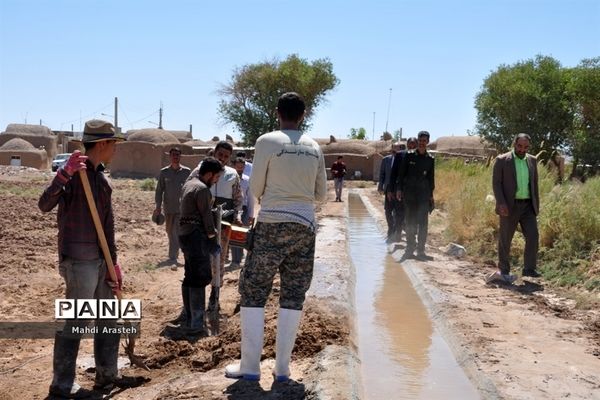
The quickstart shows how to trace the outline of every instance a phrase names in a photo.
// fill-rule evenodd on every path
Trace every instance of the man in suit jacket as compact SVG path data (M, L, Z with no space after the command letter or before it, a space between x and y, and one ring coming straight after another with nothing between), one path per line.
M530 136L524 133L518 133L515 138L513 150L497 157L493 171L493 189L496 202L496 212L500 218L500 226L498 246L499 270L488 277L488 281L499 280L511 283L517 278L509 274L510 270L509 258L511 243L518 224L520 224L525 239L525 243L523 276L536 277L540 276L536 269L539 236L537 222L537 216L539 212L539 199L537 161L536 157L526 153L530 145Z
M386 242L389 243L396 239L397 230L401 222L396 199L392 196L387 195L391 183L392 169L396 155L399 151L404 150L402 147L403 145L399 143L393 143L391 154L383 158L380 166L380 170L378 186L378 193L384 195L384 209L388 228Z

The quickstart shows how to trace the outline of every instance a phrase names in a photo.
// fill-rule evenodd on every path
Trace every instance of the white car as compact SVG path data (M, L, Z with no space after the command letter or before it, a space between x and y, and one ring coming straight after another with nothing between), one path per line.
M53 159L52 164L52 171L56 171L65 164L67 160L68 160L72 153L63 153L59 154Z

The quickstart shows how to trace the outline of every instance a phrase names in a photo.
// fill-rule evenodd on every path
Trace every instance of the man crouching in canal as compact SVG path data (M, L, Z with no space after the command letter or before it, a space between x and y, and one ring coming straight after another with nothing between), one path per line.
M230 378L252 380L260 380L260 363L264 334L265 304L271 290L274 276L279 270L281 285L276 341L276 362L273 376L277 382L286 382L290 375L289 365L299 325L306 292L310 288L313 272L316 231L314 201L326 201L326 174L324 158L319 146L314 140L298 130L305 113L305 102L296 92L284 93L279 99L277 108L280 130L261 135L255 144L255 154L250 185L251 191L259 200L261 207L258 215L253 247L241 272L239 286L241 297L241 324L242 334L240 363L226 366L225 375Z

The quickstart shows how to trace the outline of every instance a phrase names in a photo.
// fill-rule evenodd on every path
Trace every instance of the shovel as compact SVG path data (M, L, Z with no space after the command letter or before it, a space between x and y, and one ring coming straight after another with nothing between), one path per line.
M104 232L93 196L90 184L87 176L86 169L78 171L83 185L83 187L88 205L94 224L107 267L110 278L113 282L118 282L118 281ZM136 338L132 335L127 335L125 341L124 349L131 363L132 364L149 371L149 369L145 364L140 356L135 355L134 352ZM117 288L114 291L118 300L122 299L121 289Z

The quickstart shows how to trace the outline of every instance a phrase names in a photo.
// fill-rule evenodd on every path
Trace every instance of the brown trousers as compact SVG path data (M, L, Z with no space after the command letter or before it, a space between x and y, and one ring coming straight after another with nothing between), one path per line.
M510 250L513 237L518 225L520 225L525 239L524 262L524 266L523 271L536 271L539 236L536 216L532 204L530 200L517 200L510 215L506 217L500 217L500 226L498 246L498 253L499 259L498 266L502 274L509 274L510 270Z

